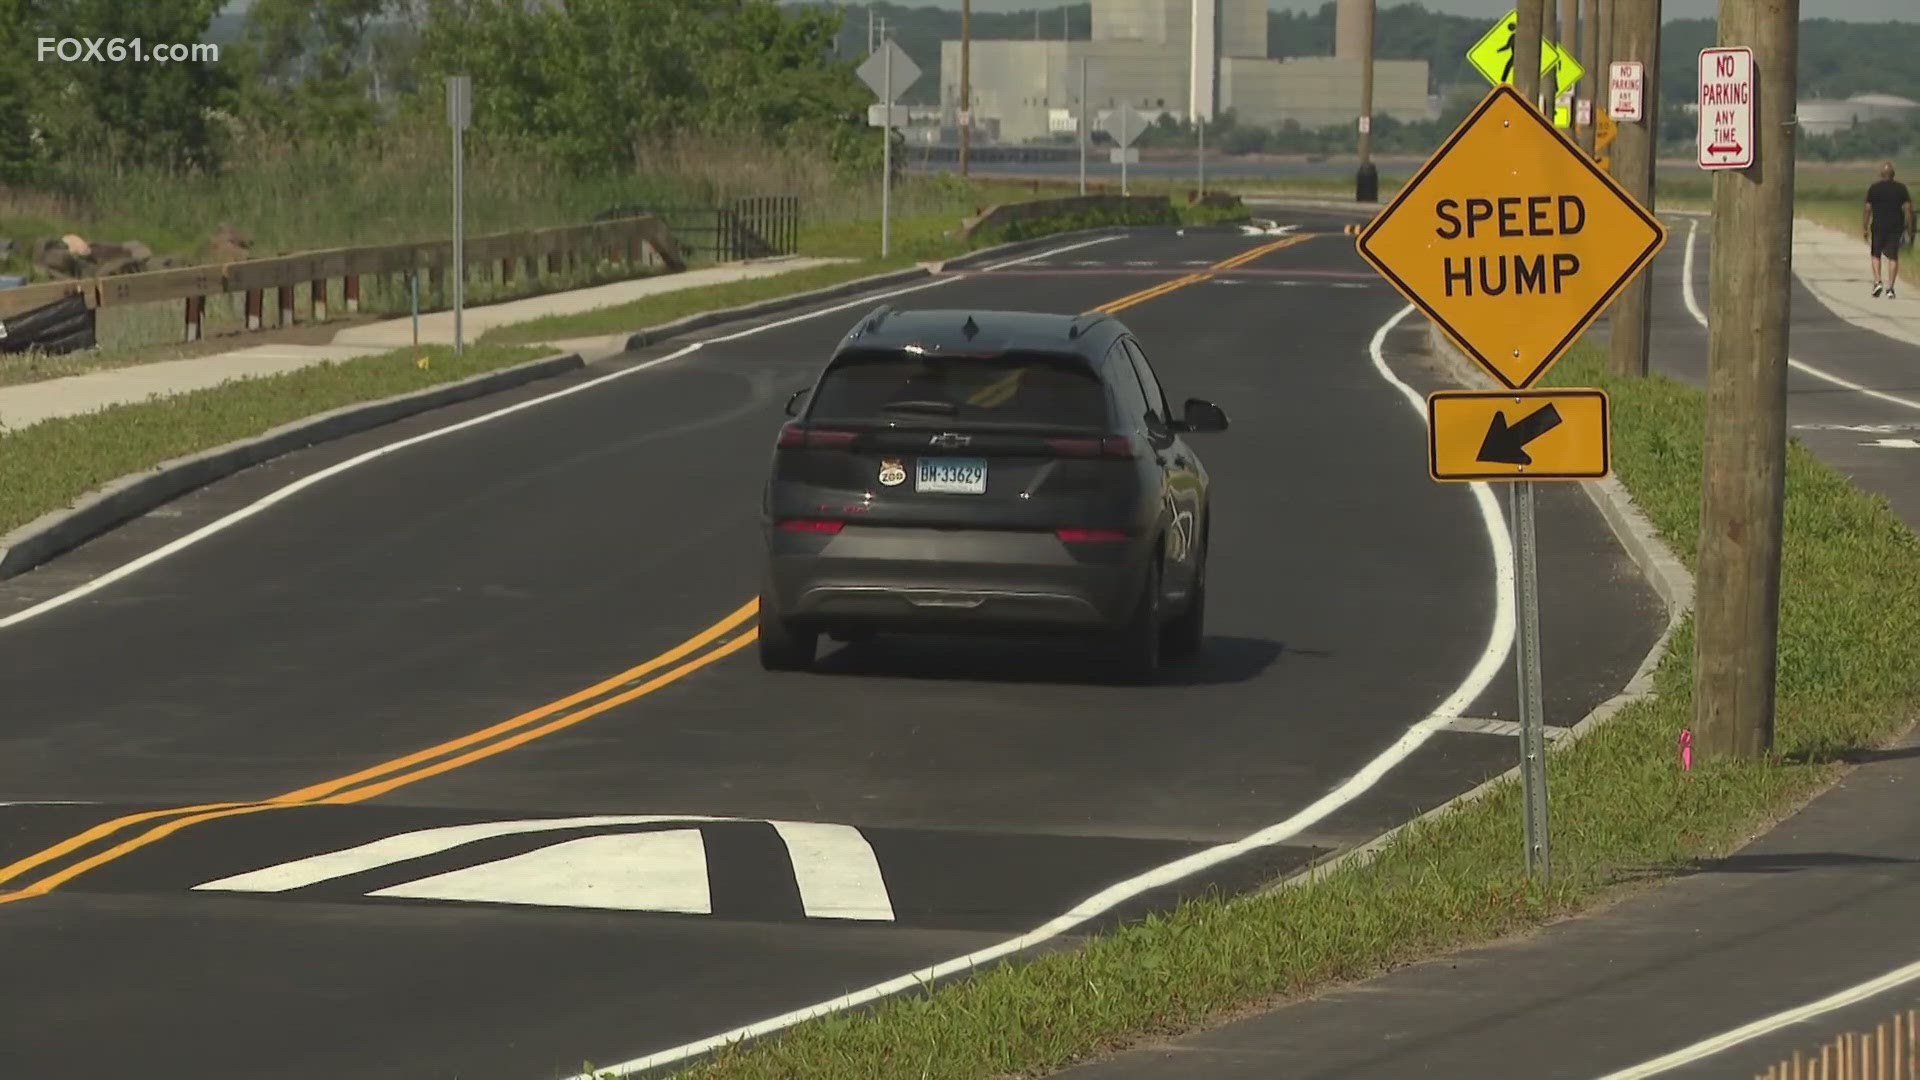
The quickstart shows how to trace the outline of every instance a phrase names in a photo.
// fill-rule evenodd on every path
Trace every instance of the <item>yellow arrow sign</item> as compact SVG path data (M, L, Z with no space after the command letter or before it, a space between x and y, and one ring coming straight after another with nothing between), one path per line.
M1505 387L1521 389L1537 381L1666 242L1666 229L1509 86L1498 85L1357 238L1359 253Z
M1492 84L1512 83L1515 38L1517 34L1517 12L1511 11L1493 25L1465 54L1470 64ZM1555 42L1542 40L1540 71L1543 77L1554 71L1556 97L1567 95L1586 73L1570 51ZM1559 104L1555 111L1555 126L1565 128L1571 125L1571 106Z
M1556 389L1543 391L1437 391L1428 397L1430 475L1437 481L1570 480L1604 478L1610 471L1608 399L1603 391L1592 389Z

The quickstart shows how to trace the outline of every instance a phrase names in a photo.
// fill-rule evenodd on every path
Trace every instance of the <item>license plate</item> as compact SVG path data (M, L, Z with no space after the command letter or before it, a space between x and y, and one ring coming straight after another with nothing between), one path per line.
M917 460L916 491L924 493L984 494L986 490L987 461L980 458L921 458Z

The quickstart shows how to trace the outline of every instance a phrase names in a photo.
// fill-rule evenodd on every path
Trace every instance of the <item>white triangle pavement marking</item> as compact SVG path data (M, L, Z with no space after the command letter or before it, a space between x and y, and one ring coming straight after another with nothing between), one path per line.
M775 821L771 823L786 846L806 916L812 917L883 921L893 921L895 917L881 870L870 843L856 827L833 824Z
M685 815L602 815L582 817L488 822L419 830L196 885L195 890L282 892L408 860L435 854L461 845L504 835L585 827L688 821L729 821L738 819Z
M1881 448L1920 449L1920 440L1908 438L1883 438L1869 442L1861 443L1862 446L1871 446Z
M623 833L583 837L510 857L371 892L368 896L695 914L712 914L705 844L698 828L657 832Z

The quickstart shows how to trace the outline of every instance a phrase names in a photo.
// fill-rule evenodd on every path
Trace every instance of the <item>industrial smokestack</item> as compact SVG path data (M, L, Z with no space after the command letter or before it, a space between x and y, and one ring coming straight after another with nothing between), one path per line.
M1363 59L1367 51L1368 16L1375 0L1338 0L1336 14L1335 57L1357 61Z

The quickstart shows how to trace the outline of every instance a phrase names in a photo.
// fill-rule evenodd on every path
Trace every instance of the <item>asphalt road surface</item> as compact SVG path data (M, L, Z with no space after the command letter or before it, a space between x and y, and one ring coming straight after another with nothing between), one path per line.
M0 1076L237 1078L447 1077L541 1080L669 1049L1007 941L1119 882L1136 881L1127 898L1054 942L1211 888L1244 888L1374 835L1514 764L1513 716L1510 666L1474 683L1500 633L1495 551L1473 490L1425 477L1423 419L1373 365L1368 346L1404 303L1362 266L1336 219L1293 217L1298 236L1240 267L1125 308L1173 395L1221 401L1235 426L1201 443L1217 492L1209 639L1201 659L1152 689L1103 686L1083 647L886 639L828 654L817 674L763 674L751 658L758 494L784 401L870 303L719 330L697 351L673 342L538 385L292 455L227 479L0 588ZM1656 636L1659 605L1578 491L1548 487L1540 504L1549 724L1569 724L1622 685ZM1227 230L1140 232L901 294L894 304L1083 311L1277 240ZM1284 821L1334 792L1310 825L1183 878L1155 869ZM1466 684L1473 704L1373 782L1350 780ZM121 579L24 619L7 619L238 511L247 514ZM1396 372L1420 390L1437 384L1410 319L1380 338ZM407 440L520 403L527 407L411 444ZM264 506L259 499L315 476L310 486Z

